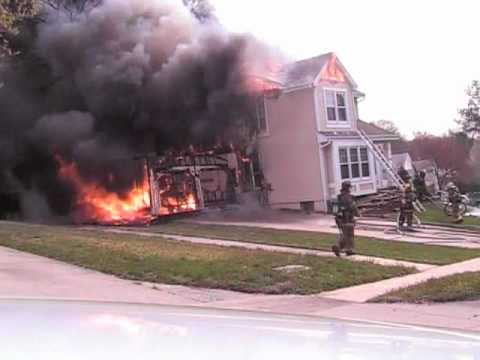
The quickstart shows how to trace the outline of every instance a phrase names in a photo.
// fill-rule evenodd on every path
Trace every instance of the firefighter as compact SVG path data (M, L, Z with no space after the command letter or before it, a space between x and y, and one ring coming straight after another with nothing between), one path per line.
M430 195L428 191L425 179L426 175L425 171L421 170L420 172L416 173L415 177L413 181L414 186L417 197L420 201L423 201L430 196Z
M450 182L447 186L448 201L452 204L452 215L454 218L454 222L457 223L462 223L463 221L463 215L461 211L460 210L460 206L462 202L462 197L460 192L457 186L452 182Z
M412 187L410 184L406 184L404 188L403 196L401 202L399 219L398 224L399 228L404 228L405 220L407 223L407 229L412 231L413 227L413 218L415 207L414 209L414 204L416 200L416 196L412 189Z
M406 183L409 183L411 179L411 177L407 170L406 170L402 165L398 171L398 174L401 179Z
M354 249L354 237L355 217L360 216L353 196L351 194L351 184L348 180L342 183L340 195L337 196L338 210L335 216L335 220L340 232L340 235L338 240L338 244L333 246L332 250L338 258L343 250L347 254L345 255L350 256L355 254Z

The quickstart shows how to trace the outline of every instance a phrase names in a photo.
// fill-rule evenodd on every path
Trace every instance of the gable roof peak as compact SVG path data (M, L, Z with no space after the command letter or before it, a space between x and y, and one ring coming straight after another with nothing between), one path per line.
M319 81L327 81L348 82L356 89L356 84L338 59L337 55L333 52L329 52L317 56L301 60L285 65L276 75L277 81L287 88L295 88L313 86Z

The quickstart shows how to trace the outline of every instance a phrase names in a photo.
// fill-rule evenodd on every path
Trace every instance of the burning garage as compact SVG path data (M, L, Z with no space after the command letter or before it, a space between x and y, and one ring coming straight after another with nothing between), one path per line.
M21 36L14 37L11 42L20 50L2 59L1 74L4 86L0 89L0 174L3 193L15 194L23 218L42 219L65 216L82 222L119 223L134 221L147 221L153 216L198 210L205 206L233 201L240 188L252 188L253 175L247 150L255 133L255 107L251 96L255 91L247 75L252 72L261 72L272 52L250 36L230 34L217 22L204 14L200 16L180 0L104 0L76 12L46 5L41 11L41 21L24 22Z
M14 39L19 52L3 59L0 71L4 85L0 90L0 178L3 216L19 209L23 218L36 220L62 216L78 222L117 224L136 222L146 223L157 217L195 211L236 202L242 193L263 190L263 200L272 206L325 211L344 180L351 180L355 195L370 194L391 185L389 170L391 151L390 143L396 136L359 120L357 104L364 96L337 57L332 53L285 65L278 54L249 36L229 33L214 19L196 13L181 0L104 0L77 12L68 12L56 7L44 7L41 22L27 22L22 36Z

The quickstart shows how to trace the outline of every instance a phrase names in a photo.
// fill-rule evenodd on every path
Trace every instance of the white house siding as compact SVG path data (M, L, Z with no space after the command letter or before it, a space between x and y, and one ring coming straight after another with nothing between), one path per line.
M273 207L299 209L301 202L314 201L317 209L323 210L324 197L322 191L322 179L321 162L316 135L316 126L314 102L312 100L313 89L305 89L281 95L278 99L266 99L266 110L270 135L260 137L259 142L260 156L265 177L272 186L273 190L270 195L270 202Z

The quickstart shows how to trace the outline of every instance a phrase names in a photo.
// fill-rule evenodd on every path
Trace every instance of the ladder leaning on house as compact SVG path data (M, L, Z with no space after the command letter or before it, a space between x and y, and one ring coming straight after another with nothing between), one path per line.
M405 183L401 177L397 173L394 168L392 164L374 142L367 135L364 130L359 129L357 132L360 137L365 143L376 159L388 173L392 179L395 186L403 190ZM420 201L416 200L415 205L417 212L422 212L426 210Z

